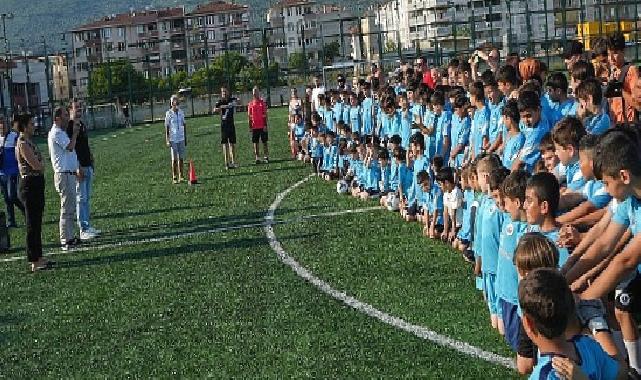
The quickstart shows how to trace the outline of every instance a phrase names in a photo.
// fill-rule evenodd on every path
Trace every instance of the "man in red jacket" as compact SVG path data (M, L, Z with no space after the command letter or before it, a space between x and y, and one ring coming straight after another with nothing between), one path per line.
M260 92L258 87L253 87L253 98L248 105L248 111L249 127L252 132L252 140L255 156L256 165L260 163L259 155L259 142L262 141L264 153L264 162L269 163L268 152L267 108L266 102L260 97Z

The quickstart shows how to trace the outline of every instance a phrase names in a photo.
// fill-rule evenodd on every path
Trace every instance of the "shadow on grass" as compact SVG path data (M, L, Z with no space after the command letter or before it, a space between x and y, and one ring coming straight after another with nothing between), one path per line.
M292 165L282 166L274 168L258 170L247 171L243 171L243 168L252 167L267 167L272 163L266 164L255 165L253 164L244 166L239 169L235 169L231 171L226 172L220 175L201 177L198 179L204 181L211 180L234 177L243 177L261 174L278 172L281 171L287 171L295 169L304 169L304 166Z
M216 254L226 250L235 251L241 249L249 249L267 245L268 243L264 236L252 238L244 238L221 242L193 244L179 247L174 247L154 248L146 250L137 250L119 254L67 261L62 262L58 261L56 268L75 268L106 265L117 263L167 257L180 256L204 252ZM285 241L293 239L309 238L319 236L318 232L313 234L299 235L279 237L279 241Z
M210 207L207 205L193 205L189 206L178 206L168 207L160 209L154 209L131 211L127 211L108 213L100 213L92 216L93 219L125 218L135 216L144 216L164 213L176 211L183 211L196 209L200 209L204 207Z

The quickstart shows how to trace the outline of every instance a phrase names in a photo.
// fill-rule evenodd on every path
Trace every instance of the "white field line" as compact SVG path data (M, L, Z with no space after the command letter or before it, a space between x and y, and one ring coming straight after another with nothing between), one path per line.
M232 221L225 222L223 226L220 226L203 231L198 231L172 234L150 238L135 240L130 240L113 243L83 246L74 249L70 251L55 250L45 253L45 256L52 256L67 253L74 253L110 249L170 241L191 237L252 228L258 228L276 224L290 224L316 218L331 217L350 214L365 213L383 209L380 207L368 207L358 209L344 210L296 217L270 222L264 221L234 225ZM0 259L0 263L5 263L25 260L25 255L18 255ZM199 225L189 227L195 229L208 227L208 225Z
M311 176L296 183L278 195L268 210L264 220L269 223L264 227L267 238L271 247L277 254L280 260L294 271L297 275L315 286L324 293L337 300L361 312L382 322L437 344L457 351L461 353L512 369L516 368L513 359L507 358L446 336L437 333L425 327L413 324L402 319L386 313L341 291L335 289L328 283L314 275L311 271L304 267L293 258L287 254L278 240L273 230L274 218L275 213L280 204L289 193L309 180Z

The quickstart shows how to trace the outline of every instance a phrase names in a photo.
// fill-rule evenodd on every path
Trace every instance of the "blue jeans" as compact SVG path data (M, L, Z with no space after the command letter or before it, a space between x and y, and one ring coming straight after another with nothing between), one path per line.
M85 176L77 181L77 213L78 223L81 231L85 231L91 227L90 220L90 201L92 189L93 177L94 172L92 167L81 167Z
M0 175L0 185L6 206L7 214L7 223L12 226L16 224L15 217L15 213L14 206L17 207L24 215L24 207L22 203L18 197L18 175Z

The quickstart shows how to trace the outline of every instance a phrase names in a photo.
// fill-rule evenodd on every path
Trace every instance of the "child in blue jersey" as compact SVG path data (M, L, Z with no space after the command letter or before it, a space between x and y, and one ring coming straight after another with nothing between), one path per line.
M463 213L463 194L455 181L455 174L453 169L448 167L443 167L435 174L436 182L443 193L443 231L440 237L441 240L450 244L453 244L461 224Z
M425 97L422 93L415 97L414 103L410 105L410 111L412 115L411 128L411 136L420 131L420 126L422 123L422 119L427 107L425 104Z
M341 99L343 99L342 119L351 127L350 117L351 107L350 97L350 93L346 91L342 91L341 94Z
M337 122L335 123L341 122L341 121L345 122L347 121L343 119L343 109L345 105L344 101L343 100L340 95L340 94L333 92L332 94L333 108L332 108L334 120Z
M611 124L609 113L604 111L603 106L603 93L601 83L592 77L583 81L576 89L576 93L579 103L578 115L582 120L588 134L602 135L610 128Z
M511 170L516 170L520 168L524 168L530 172L532 172L536 163L540 157L539 145L544 135L549 132L550 128L546 120L541 117L541 108L539 95L533 91L524 91L519 95L518 104L521 123L520 128L525 138L523 147L513 162Z
M556 244L558 243L560 226L556 220L556 215L559 203L560 191L558 182L553 174L547 172L535 173L530 179L526 188L525 203L525 207L528 225L528 232L540 232L549 239ZM569 254L566 248L559 248L559 265L564 265L568 258Z
M429 209L431 201L431 190L432 182L428 171L420 171L417 176L417 180L418 186L416 196L417 200L416 205L416 210L417 218L424 226L424 234L426 234L426 230L429 226L430 218Z
M403 149L399 147L393 151L393 165L391 165L390 182L390 187L399 201L399 208L402 214L402 217L405 218L405 210L400 205L406 202L413 179L413 172L406 166L407 158L407 152ZM383 206L387 205L387 198L384 202Z
M362 102L361 106L362 110L362 134L366 139L374 135L374 102L371 96L370 84L366 83L365 86L365 97Z
M407 202L403 204L407 211L405 219L408 221L415 221L417 216L418 204L419 198L421 195L420 183L418 181L418 174L422 171L429 171L429 162L424 155L424 145L423 136L420 134L415 134L411 139L410 144L411 152L411 163L408 162L408 166L412 167L413 175L413 181L408 193Z
M456 249L463 253L468 249L471 237L471 220L472 204L474 200L474 191L471 185L470 176L470 170L469 166L465 166L461 171L460 180L460 184L463 191L463 212L462 216L461 227L452 245Z
M409 141L411 136L412 128L412 114L410 111L407 98L405 95L401 95L398 97L399 101L399 108L396 112L394 120L394 123L400 124L393 129L400 131L401 142L401 146L405 149L409 149Z
M334 104L332 104L332 99L330 96L326 96L326 103L325 105L323 119L326 131L330 131L335 132L336 130L335 120L334 113L333 108L334 110Z
M548 119L549 125L555 125L558 121L567 116L576 116L578 104L574 98L568 97L568 81L566 75L560 72L554 72L548 76L546 85L548 98L550 102L551 110L551 115Z
M561 164L565 166L566 170L566 190L562 193L580 193L583 188L585 181L582 175L579 164L579 143L581 139L585 134L585 130L580 121L575 117L565 117L557 123L552 132L552 137L555 147L556 154L559 159Z
M494 155L486 155L477 163L477 175L479 186L483 196L477 219L478 233L475 237L475 252L479 261L484 284L485 296L490 313L491 326L503 333L502 326L499 326L499 307L495 289L497 260L500 232L503 221L503 214L492 193L491 182L498 186L500 182L499 177L504 176L499 158Z
M578 335L568 341L566 334L576 316L574 298L563 276L557 271L551 268L539 268L528 273L521 281L519 285L519 300L523 313L523 326L525 331L539 351L539 360L530 377L533 380L543 380L564 378L576 375L567 373L567 368L558 364L571 363L577 364L581 377L597 380L626 379L627 375L624 367L619 365L614 359L607 354L599 344L590 337ZM552 360L556 360L556 369ZM562 363L557 359L563 359Z
M451 145L450 134L451 136L452 113L444 109L445 103L445 96L441 91L437 91L432 94L430 101L432 108L434 119L435 117L433 136L434 134L434 152L435 156L440 156L449 159Z
M338 142L338 179L344 179L347 173L349 165L349 158L350 158L347 140L341 137Z
M310 156L313 170L314 174L321 174L323 151L323 147L324 135L319 134L318 130L316 126L312 126L308 149Z
M359 104L358 96L353 93L350 95L349 120L352 132L357 132L363 136L362 129L362 112L361 107Z
M366 152L364 162L364 183L361 187L361 199L366 200L372 198L378 198L380 194L379 184L381 176L381 168L378 159L378 153L379 149L378 145L370 141L366 146Z
M364 169L364 165L363 160L364 156L361 155L362 145L354 145L350 150L350 158L349 165L348 176L351 180L351 192L352 196L356 197L360 197L361 187L364 183L362 181Z
M524 208L525 194L529 173L523 170L517 170L509 174L501 185L502 200L506 214L500 233L495 287L501 314L500 318L503 324L505 339L514 352L518 354L522 362L533 362L534 356L528 351L519 352L519 334L521 327L520 318L517 312L518 308L518 272L513 260L520 237L526 232L527 226L526 214Z
M470 158L473 159L489 147L489 139L488 135L490 118L490 110L486 103L485 96L484 87L482 82L474 82L470 87L470 99L474 112L471 125L470 140Z
M523 146L525 139L519 128L520 115L518 111L518 105L516 100L510 99L506 103L502 110L502 119L507 131L504 144L503 143L502 162L503 166L507 168L511 168L514 160Z
M438 183L434 180L432 180L430 186L430 191L428 209L428 224L426 224L427 230L427 235L432 239L438 239L443 231L443 192ZM432 173L437 173L443 168L444 162L442 156L436 156L432 159L431 172ZM436 176L433 174L432 179Z
M594 155L598 140L598 136L587 134L581 140L579 146L579 163L581 172L586 182L581 192L584 199L580 204L564 214L559 216L556 220L563 225L568 224L572 225L579 224L591 226L597 223L605 213L605 208L613 198L606 191L602 181L596 180L594 176ZM598 210L602 210L597 215L589 216Z
M468 112L468 99L464 96L458 96L453 104L454 112L452 116L452 125L451 130L452 148L450 154L450 166L457 168L461 168L464 161L466 150L468 147L470 135L471 121Z
M382 199L389 193L393 191L391 185L391 167L389 151L386 149L381 149L378 153L378 159L380 166L380 171L379 190Z
M503 122L502 113L505 103L501 93L498 88L498 84L492 75L484 78L483 81L487 107L489 108L490 116L487 135L488 139L488 144L487 152L492 153L498 153L500 148L503 144L503 136L505 131L505 127Z
M556 154L556 150L551 133L547 133L542 139L539 146L539 149L541 157L539 161L543 163L545 170L555 175L558 181L562 191L565 191L567 177L566 176L566 167L560 163L558 156Z
M335 135L333 131L328 131L325 135L325 139L323 148L322 171L324 179L328 181L333 179L338 178L339 174L338 163L338 147L335 143Z
M304 156L304 150L302 144L306 132L302 114L298 113L294 116L294 121L290 127L291 131L289 132L293 135L292 144L293 142L292 150L292 154L293 158L297 158L301 161Z
M380 139L386 141L392 136L396 134L400 135L399 132L395 133L393 124L396 108L394 102L387 101L380 110L378 118L379 126L379 135Z

